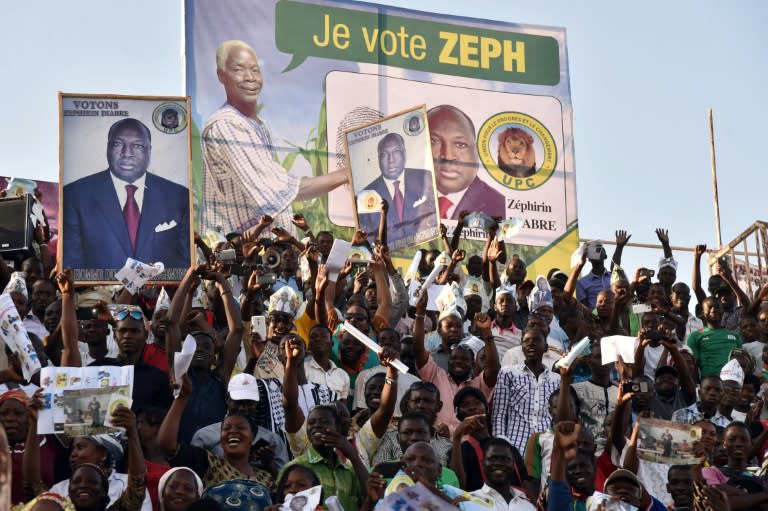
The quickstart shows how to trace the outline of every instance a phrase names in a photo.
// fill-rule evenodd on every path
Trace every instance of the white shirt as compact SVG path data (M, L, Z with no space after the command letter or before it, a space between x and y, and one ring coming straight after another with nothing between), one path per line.
M484 484L482 488L476 491L470 492L471 495L492 501L494 505L493 509L496 511L533 511L537 508L528 500L523 492L515 488L511 488L514 495L511 501L507 502L505 498L497 491L486 484Z
M561 342L549 336L547 339L548 350L543 354L542 363L549 371L557 361L561 358L565 348ZM506 367L516 365L524 364L525 360L525 356L522 350L522 346L516 346L509 349L502 358L501 367Z
M29 313L29 314L23 321L24 326L27 331L36 335L42 341L50 334L42 323L33 313Z
M394 201L395 195L395 189L394 180L389 179L382 176L385 184L392 200ZM405 172L403 171L397 179L399 185L398 187L404 199L405 195L405 180L404 176ZM394 207L394 202L389 206Z
M134 193L134 198L138 205L140 214L142 209L146 177L146 172L132 183L120 179L110 172L110 174L119 202L121 211L123 210L127 201L127 194L126 185L132 184L137 187L136 191Z
M466 192L467 188L460 191L448 194L442 194L438 192L438 197L445 197L452 203L450 207L446 210L446 218L449 219L453 216L457 206L461 201Z
M346 372L335 365L334 362L330 361L330 368L327 372L317 363L310 354L304 361L305 374L309 382L325 385L339 395L339 399L346 399L350 391L350 380L349 376Z

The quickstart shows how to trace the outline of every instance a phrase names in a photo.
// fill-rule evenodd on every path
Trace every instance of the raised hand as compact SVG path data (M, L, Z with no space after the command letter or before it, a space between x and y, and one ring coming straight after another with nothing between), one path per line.
M458 220L458 224L460 224L460 225L464 223L466 218L470 213L471 215L470 211L466 210L462 210L459 214Z
M382 212L387 213L389 209L389 202L384 199L382 199L380 204L380 208Z
M285 354L287 361L296 361L301 354L301 350L298 344L298 341L296 337L292 337L285 342L284 346Z
M353 237L352 241L352 245L360 245L365 244L368 235L369 234L364 231L360 229L357 229L354 234Z
M487 252L487 256L490 262L494 262L495 263L500 256L502 252L501 243L497 240L493 239L491 242Z
M700 259L703 254L706 253L707 249L707 245L705 244L699 244L695 246L694 251L694 258L696 259Z
M562 450L565 461L573 459L576 455L577 451L577 440L580 429L580 425L576 423L568 421L560 421L555 427L555 445Z
M259 224L258 224L262 229L267 227L272 224L273 220L272 216L266 215L262 215L259 219Z
M466 251L464 250L458 249L453 252L452 257L452 261L456 262L460 262L464 260L466 256Z
M277 238L278 242L289 243L293 237L290 233L281 227L275 227L270 230Z
M57 285L59 289L62 294L68 293L72 293L74 290L74 281L71 269L64 269L63 271L57 274L55 279Z
M126 430L126 436L130 438L137 436L137 426L135 414L128 408L122 405L118 405L112 413L112 425L116 427L123 428Z
M439 234L441 238L446 237L447 235L447 228L444 223L440 223L439 228Z
M631 237L631 234L628 234L626 230L616 230L615 233L615 239L617 247L624 247L628 242Z
M662 244L668 244L669 242L668 230L667 229L657 228L655 232L659 240Z
M315 284L315 292L317 297L321 296L321 293L325 288L329 282L328 279L328 272L326 264L319 264L318 267L316 279Z
M491 333L492 325L492 321L489 315L485 313L476 313L473 319L474 323L475 330L481 333L482 337L488 337Z
M309 227L307 222L303 214L298 213L293 215L292 222L295 226L305 231L309 231Z

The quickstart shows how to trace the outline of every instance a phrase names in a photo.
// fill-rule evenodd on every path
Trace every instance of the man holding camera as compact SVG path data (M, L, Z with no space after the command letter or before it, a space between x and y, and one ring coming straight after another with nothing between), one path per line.
M611 274L605 267L604 262L607 257L605 250L600 241L590 241L584 245L585 256L592 265L591 272L577 281L576 290L576 294L577 300L585 305L591 310L595 308L598 293L603 290L610 290L610 280Z

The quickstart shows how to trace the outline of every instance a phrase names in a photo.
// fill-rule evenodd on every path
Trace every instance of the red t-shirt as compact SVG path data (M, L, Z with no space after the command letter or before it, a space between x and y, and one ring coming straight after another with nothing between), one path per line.
M169 374L166 350L155 344L146 344L142 357L143 361L148 364L161 370L167 375Z

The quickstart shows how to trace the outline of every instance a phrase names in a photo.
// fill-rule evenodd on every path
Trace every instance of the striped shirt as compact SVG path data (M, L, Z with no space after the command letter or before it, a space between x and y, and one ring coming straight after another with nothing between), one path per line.
M553 423L548 408L548 398L560 385L560 375L545 369L538 377L523 364L502 368L499 374L493 397L492 422L493 436L507 438L519 451L524 452L528 438L535 432L548 430Z
M246 117L230 104L226 104L210 117L202 132L202 144L204 165L202 222L204 230L215 230L218 226L225 232L241 232L257 224L261 215L269 215L275 218L275 224L288 229L292 226L290 204L298 195L300 178L290 174L278 163L276 152L266 125L261 120Z

